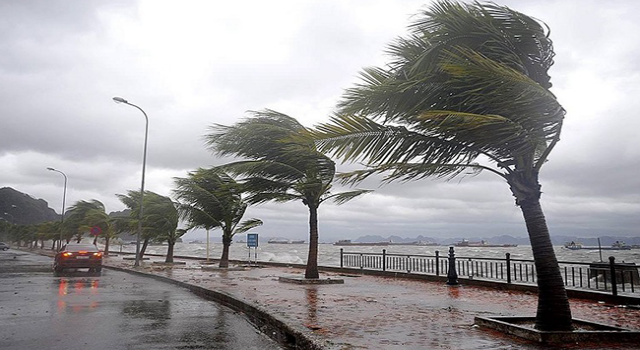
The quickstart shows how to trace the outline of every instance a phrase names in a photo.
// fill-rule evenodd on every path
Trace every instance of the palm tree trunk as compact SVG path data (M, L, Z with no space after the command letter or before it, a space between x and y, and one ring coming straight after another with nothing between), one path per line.
M229 250L232 239L231 234L230 232L223 232L223 247L222 254L219 265L220 268L228 268L229 264Z
M140 248L139 260L142 260L144 256L144 254L148 245L149 241L149 239L147 238L145 238L142 245L141 250Z
M169 240L168 242L168 246L167 253L165 261L167 263L173 263L174 261L173 257L174 251L175 240Z
M537 274L538 292L538 304L535 327L542 331L568 331L572 329L572 315L564 283L550 237L545 218L539 200L540 199L530 199L519 203L524 217L530 240Z
M318 207L309 202L309 224L310 230L309 249L306 269L305 274L305 278L310 279L319 279L318 262L318 225L317 208Z
M106 256L110 255L109 254L110 237L106 236L105 239L105 244L104 255Z

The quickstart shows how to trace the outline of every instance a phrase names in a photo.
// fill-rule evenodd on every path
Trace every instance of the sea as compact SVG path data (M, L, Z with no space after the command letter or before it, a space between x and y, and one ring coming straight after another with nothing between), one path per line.
M244 261L273 262L295 264L306 264L308 252L308 244L284 244L262 243L256 248L249 248L246 243L234 242L230 248L230 259ZM322 266L340 266L340 248L347 252L370 253L381 253L384 248L387 254L416 255L423 255L434 256L438 250L441 257L448 256L449 246L339 246L331 244L318 244L318 263ZM594 262L603 261L608 262L610 256L615 257L615 262L640 263L640 249L622 250L603 250L593 249L571 250L567 249L562 246L554 246L557 259L561 262ZM505 253L510 253L512 259L532 259L532 251L530 245L519 245L515 247L454 247L456 258L505 258ZM207 250L207 243L176 243L174 250L174 255L216 259L220 258L222 251L222 243L216 242L210 242ZM167 245L152 245L147 248L146 253L166 255ZM135 243L126 245L111 245L110 251L135 252Z

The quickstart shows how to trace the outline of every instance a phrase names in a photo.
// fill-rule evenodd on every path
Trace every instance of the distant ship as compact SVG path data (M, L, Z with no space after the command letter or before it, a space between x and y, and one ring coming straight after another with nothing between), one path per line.
M584 246L580 243L575 242L571 242L565 243L564 248L572 250L628 250L632 249L632 246L628 245L623 242L617 241L609 247L591 246Z
M306 241L304 240L291 240L281 239L277 239L273 238L275 239L271 239L266 243L273 244L305 244Z
M190 244L200 244L204 243L203 241L199 240L194 240L187 242Z
M517 247L517 244L489 244L485 241L483 240L476 242L474 242L464 239L463 240L454 244L457 247Z

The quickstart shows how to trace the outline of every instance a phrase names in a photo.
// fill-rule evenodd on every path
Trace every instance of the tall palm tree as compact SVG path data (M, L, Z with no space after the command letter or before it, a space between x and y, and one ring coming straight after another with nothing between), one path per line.
M305 277L309 279L318 279L318 206L326 200L332 200L339 205L369 191L360 190L338 193L331 193L335 172L335 163L328 157L316 149L313 139L309 138L308 130L295 119L284 114L269 109L252 113L250 117L232 126L214 125L206 136L206 141L211 151L220 156L233 156L246 159L225 165L223 168L233 174L242 175L243 188L249 195L247 199L249 203L256 204L272 201L279 202L300 201L309 209L309 226L310 230L309 249Z
M216 168L206 169L201 168L189 173L187 178L175 178L176 188L173 193L180 203L178 209L181 215L189 224L188 229L201 228L208 230L220 228L222 232L223 249L219 267L226 269L229 265L229 249L234 235L248 231L263 224L261 220L255 218L241 222L248 206L242 197L242 185L236 182L231 176Z
M540 170L558 141L565 112L549 89L551 85L547 72L553 63L554 52L547 32L539 22L523 14L495 4L463 4L451 1L439 1L426 10L410 27L412 35L398 40L388 48L393 60L387 68L367 68L362 74L363 82L345 93L338 114L331 122L318 127L316 135L321 150L328 151L345 160L364 160L369 167L344 175L343 180L348 183L356 183L374 174L385 173L384 181L421 179L427 177L453 178L458 175L488 171L502 178L509 186L523 214L531 243L538 277L539 300L535 326L542 330L567 330L571 328L571 310L540 202L541 188L538 179Z

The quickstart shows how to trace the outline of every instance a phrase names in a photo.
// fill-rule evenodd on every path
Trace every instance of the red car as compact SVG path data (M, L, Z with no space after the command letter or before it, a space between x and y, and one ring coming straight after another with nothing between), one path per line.
M101 273L102 267L102 259L103 253L95 246L91 244L78 244L70 243L63 247L63 249L57 253L54 259L54 264L53 268L55 273L60 273L65 269L89 268L89 272Z

